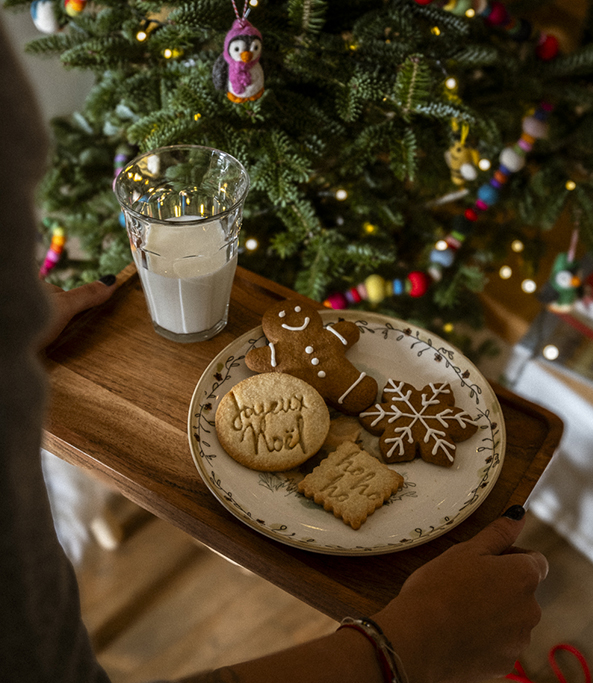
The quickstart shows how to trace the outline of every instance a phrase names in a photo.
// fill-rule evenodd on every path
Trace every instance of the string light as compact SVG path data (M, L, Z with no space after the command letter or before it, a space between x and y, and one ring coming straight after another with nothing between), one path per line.
M453 331L454 327L455 326L451 323L447 323L443 325L443 331L446 333L450 333Z
M256 7L258 4L258 0L250 0L249 3L250 6L252 7Z
M542 354L546 359L551 361L556 360L559 356L559 348L551 344L544 347L542 351Z
M522 281L521 285L521 289L526 293L530 294L535 292L537 288L536 282L531 279L526 279Z
M446 241L444 240L439 240L435 245L435 249L439 251L444 251L448 249L448 245Z
M454 90L458 87L458 83L455 77L450 77L446 79L445 84L446 88L450 90Z
M511 248L515 253L519 253L523 251L524 247L524 245L522 241L518 239L517 239L512 242L511 247Z
M465 16L469 18L471 18L475 17L475 11L473 8L469 8L465 13Z
M348 192L344 189L338 189L335 195L337 200L342 201L344 201L348 196Z
M376 226L369 222L365 222L363 225L363 229L366 234L372 234L376 232L377 231L377 227Z
M163 51L163 55L166 59L170 59L172 57L173 53L171 49L168 48Z
M491 167L491 162L489 159L483 158L481 159L480 159L478 163L478 167L483 171L488 171Z
M259 247L259 243L257 239L253 238L248 238L245 242L245 249L249 251L255 251Z
M197 121L201 118L201 114L200 113L196 113L194 116L194 120Z
M575 189L576 188L576 184L574 181L570 180L568 180L565 185L566 190L571 191Z
M441 32L438 26L436 26L431 29L431 33L436 36L438 36L442 33Z
M499 275L501 279L509 279L512 275L512 270L509 266L505 265L504 265L500 268L499 273Z
M136 35L136 39L140 42L142 42L146 40L148 36L146 32L144 31L139 31Z

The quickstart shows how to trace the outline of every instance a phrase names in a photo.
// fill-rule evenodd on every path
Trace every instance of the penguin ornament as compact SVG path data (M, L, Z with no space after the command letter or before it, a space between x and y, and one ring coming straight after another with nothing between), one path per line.
M232 28L225 37L224 50L215 62L212 75L214 86L219 90L227 89L227 96L232 102L239 103L256 100L261 97L264 91L264 76L260 61L262 49L262 37L260 32L248 21L244 18L239 18L234 21Z

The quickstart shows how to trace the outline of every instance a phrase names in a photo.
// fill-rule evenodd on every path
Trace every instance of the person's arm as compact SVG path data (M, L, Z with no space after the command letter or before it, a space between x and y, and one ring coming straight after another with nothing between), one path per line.
M412 574L405 583L399 595L383 610L373 617L389 639L400 658L409 683L474 683L508 674L522 651L529 644L531 631L540 619L541 612L534 592L547 573L547 562L541 553L524 551L513 546L524 524L520 518L523 509L511 508L510 517L502 516L468 542L456 545ZM353 629L343 628L326 637L256 660L181 679L180 683L266 683L273 680L288 683L383 683L384 679L372 646L365 636Z

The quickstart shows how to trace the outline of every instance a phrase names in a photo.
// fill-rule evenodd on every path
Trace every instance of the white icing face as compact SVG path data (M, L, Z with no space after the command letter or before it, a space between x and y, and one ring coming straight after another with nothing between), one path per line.
M309 323L311 319L306 315L300 324L290 325L284 323L281 325L284 330L293 331L297 332L305 330ZM294 306L294 313L300 313L302 309L300 306ZM282 318L286 316L286 311L281 311L278 316Z

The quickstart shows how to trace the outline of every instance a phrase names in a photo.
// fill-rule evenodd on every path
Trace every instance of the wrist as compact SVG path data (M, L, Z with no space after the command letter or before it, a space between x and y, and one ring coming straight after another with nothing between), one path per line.
M372 646L383 683L409 683L408 679L401 660L399 656L395 651L392 644L378 624L370 618L355 619L347 616L342 622L338 630L346 629L350 629L360 634Z

